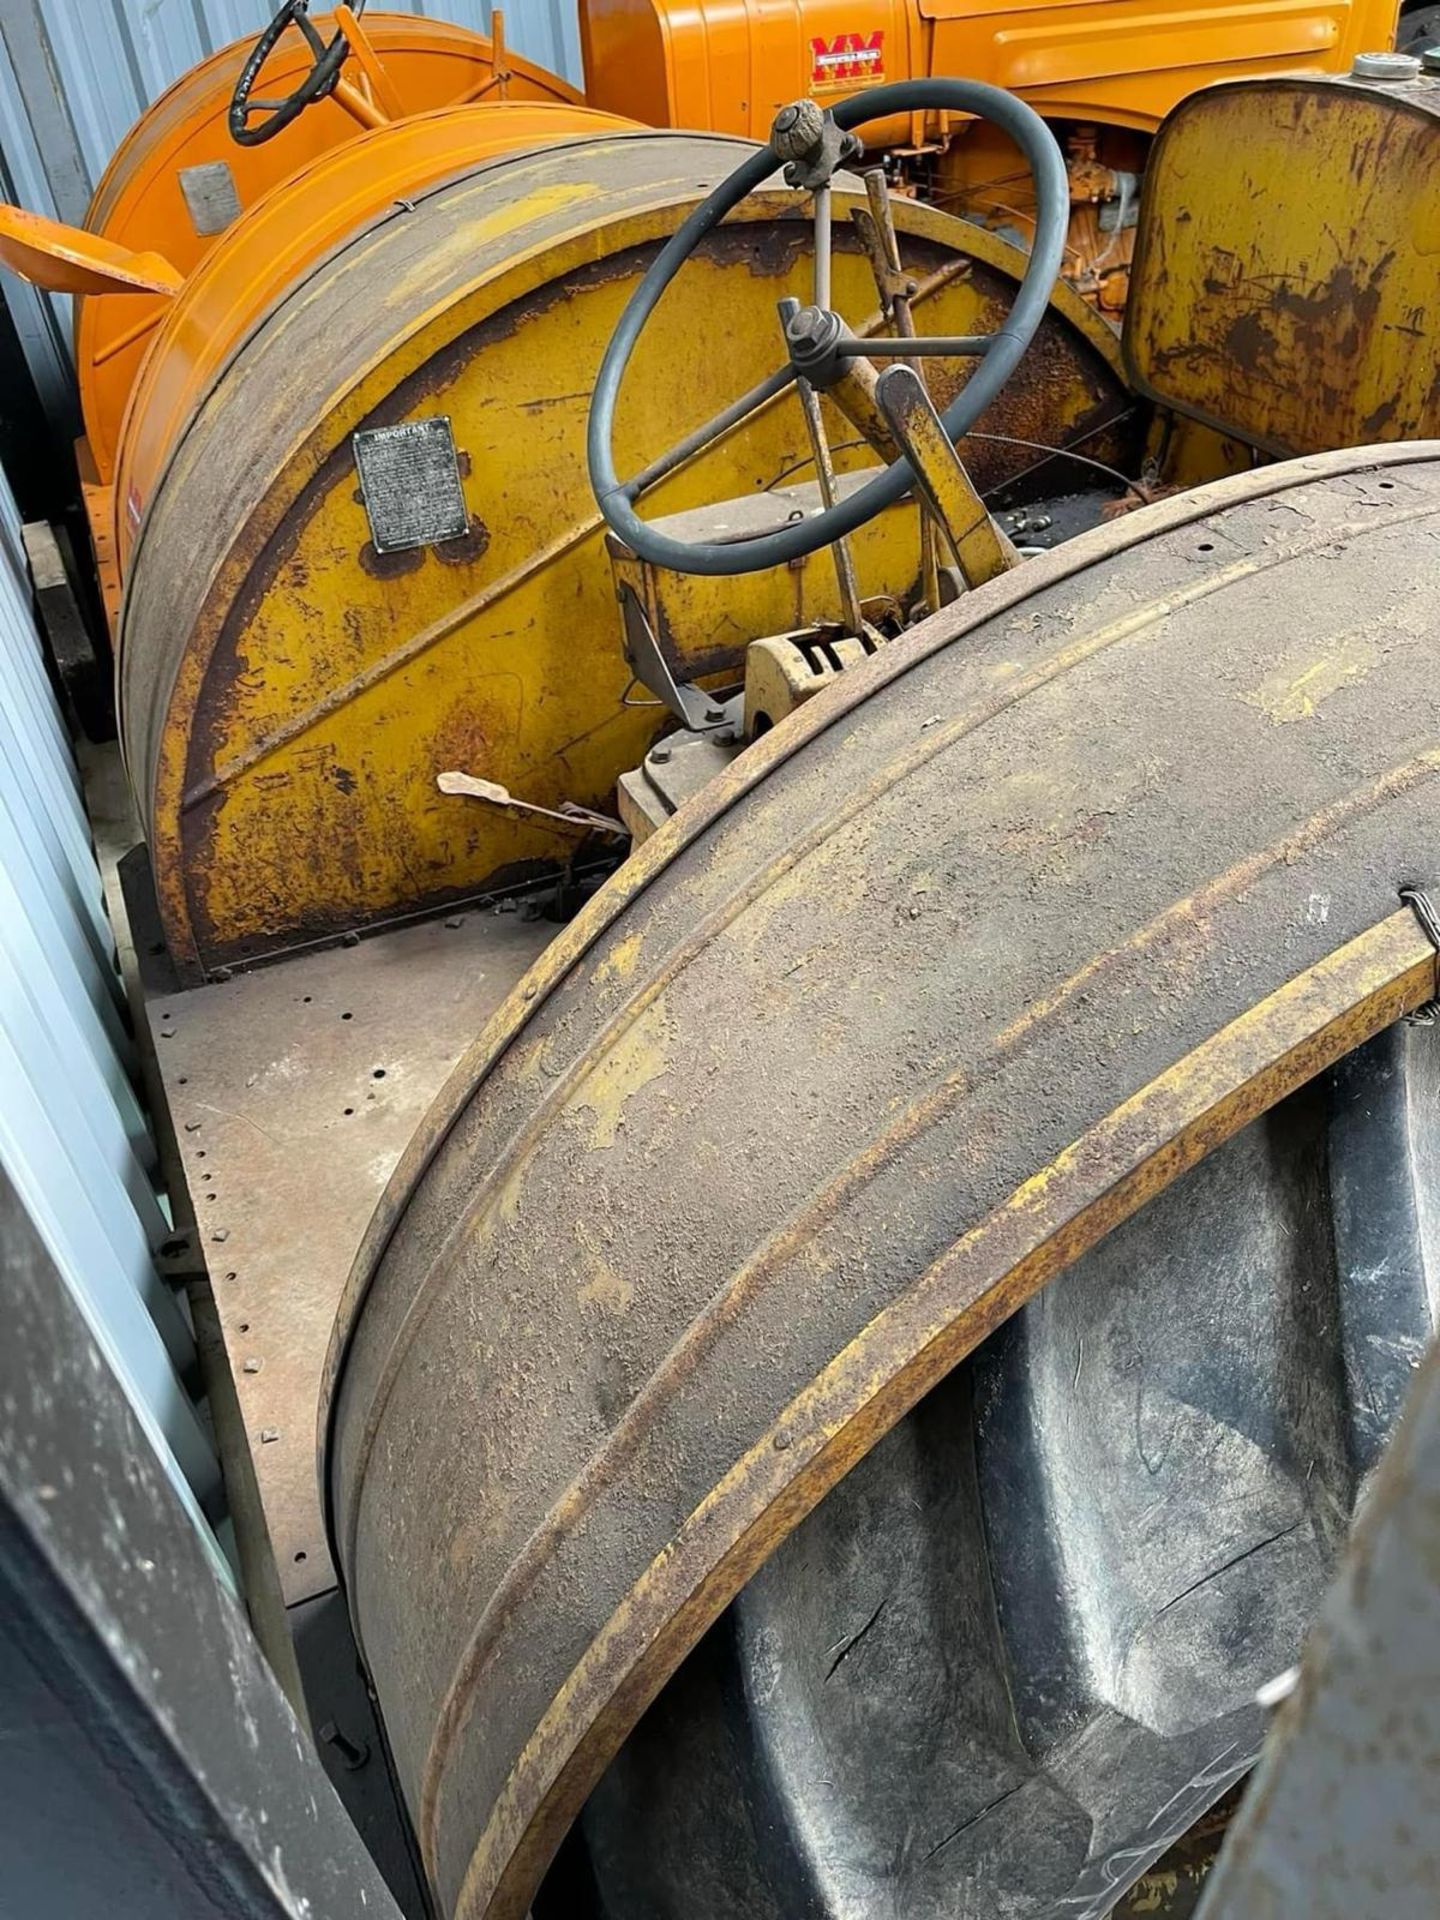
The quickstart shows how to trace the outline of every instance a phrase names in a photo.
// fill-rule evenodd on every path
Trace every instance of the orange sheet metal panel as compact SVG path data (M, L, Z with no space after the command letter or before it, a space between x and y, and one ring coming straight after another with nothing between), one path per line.
M1213 80L1281 70L1347 71L1357 51L1392 44L1395 0L1244 0L1199 4L1190 0L1007 0L1005 5L978 5L962 0L816 0L780 6L773 0L585 0L580 23L591 104L650 122L764 138L777 107L804 93L830 102L882 81L958 73L1018 92L1051 117L1099 121L1151 131L1178 100ZM947 128L899 122L871 131L871 145L907 145L944 137Z
M225 48L187 73L151 107L120 145L97 189L85 222L90 230L136 252L157 251L187 276L212 248L235 208L247 210L278 184L338 145L352 143L363 130L334 98L318 101L271 141L243 149L230 139L225 118L232 90L253 38ZM120 424L130 387L168 302L150 295L108 295L76 302L75 342L82 411L98 477L104 483L113 477ZM454 104L494 78L493 45L489 39L452 24L404 15L367 14L362 22L408 115ZM485 97L579 103L579 93L556 76L507 52L508 80ZM313 58L298 34L290 33L277 46L255 91L277 98L295 89ZM329 16L317 14L315 23L328 40L331 30Z
M121 434L117 483L117 547L124 570L140 521L178 439L218 377L264 316L322 261L405 202L420 198L427 190L500 155L633 128L631 122L581 106L553 102L487 102L477 106L439 110L376 130L325 154L271 192L226 234L194 272L171 306L137 377Z

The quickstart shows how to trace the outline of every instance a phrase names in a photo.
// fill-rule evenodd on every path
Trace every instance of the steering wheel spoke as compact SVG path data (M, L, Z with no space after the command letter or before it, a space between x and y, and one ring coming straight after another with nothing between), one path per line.
M615 481L612 492L631 504L646 491L716 443L749 416L786 390L797 378L794 368L787 364L754 386L736 400L696 428L628 481Z
M938 421L952 444L970 428L1012 375L1045 315L1060 267L1069 209L1069 189L1062 155L1045 121L1015 96L979 82L937 79L895 83L862 92L825 114L811 101L798 102L777 114L770 145L746 160L690 214L660 251L632 294L598 369L588 429L587 456L592 487L610 529L650 563L706 576L733 576L792 562L844 538L915 488L916 471L904 452L877 477L797 523L744 542L687 542L646 525L633 506L645 489L697 453L796 378L820 392L861 372L858 363L877 358L905 362L940 356L979 362ZM867 181L876 254L895 284L879 286L883 317L897 330L889 336L856 336L831 307L831 176L861 149L853 130L872 120L925 112L964 114L988 121L1018 144L1033 177L1037 209L1034 242L1019 290L1004 324L989 335L914 335L909 293L900 290L898 246L887 206L877 210L875 187ZM624 484L613 467L613 426L619 390L639 336L671 280L709 234L773 172L777 160L784 161L787 183L814 196L813 304L789 315L785 331L790 363ZM874 368L868 367L862 385L874 381Z
M993 349L1003 334L948 336L844 337L840 339L833 350L840 359L866 357L982 357Z
M327 51L326 43L310 18L306 7L300 7L294 15L293 21L307 42L313 55L318 59Z
M828 184L816 190L814 197L814 257L813 298L815 306L827 308L831 305L832 263L832 189Z
M354 8L343 1L334 8L336 21L349 43L352 55L363 76L368 96L381 117L381 123L404 117L405 109L403 99L363 26Z

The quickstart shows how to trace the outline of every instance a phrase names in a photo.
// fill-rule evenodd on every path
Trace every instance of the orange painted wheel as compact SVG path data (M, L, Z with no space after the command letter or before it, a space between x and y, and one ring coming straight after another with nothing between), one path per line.
M159 251L183 276L192 273L239 211L249 210L278 184L336 147L352 143L365 130L334 97L317 101L272 141L246 149L232 142L225 123L231 94L253 40L249 37L222 50L186 74L150 108L120 145L98 187L85 221L89 230L136 252ZM581 96L559 77L502 49L498 62L493 40L448 23L402 15L366 14L363 27L406 116L458 104L483 92L485 99L579 104ZM75 342L82 411L98 477L107 483L114 474L120 426L129 389L169 302L149 294L111 295L76 302ZM313 58L305 42L293 34L281 42L264 68L263 87L280 94L292 90Z
M119 557L124 570L144 511L179 437L217 379L267 312L327 257L369 224L402 216L408 203L435 185L502 154L635 128L634 123L578 105L511 101L438 111L386 126L326 154L272 191L221 239L170 303L135 381L120 438L115 492Z

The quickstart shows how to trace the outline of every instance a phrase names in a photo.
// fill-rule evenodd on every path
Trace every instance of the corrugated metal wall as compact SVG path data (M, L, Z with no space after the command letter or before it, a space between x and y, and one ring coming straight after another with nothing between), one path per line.
M151 1257L169 1230L151 1178L156 1151L132 1083L133 1058L113 940L67 732L43 667L17 511L0 475L0 1160L83 1311L202 1536L223 1561L200 1507L219 1492L218 1465L211 1442L181 1377L195 1364L189 1324Z

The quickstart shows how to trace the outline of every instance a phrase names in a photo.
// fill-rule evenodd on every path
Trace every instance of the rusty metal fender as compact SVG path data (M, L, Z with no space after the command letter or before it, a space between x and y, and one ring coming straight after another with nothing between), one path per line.
M1152 507L993 582L875 656L770 734L657 834L557 942L462 1062L399 1168L362 1249L332 1345L321 1440L336 1554L432 1879L446 1913L519 1917L588 1790L667 1675L777 1542L923 1393L1048 1278L1251 1117L1436 991L1435 951L1397 892L1430 872L1440 823L1440 709L1429 557L1440 523L1440 443L1297 460Z
M117 645L120 734L150 852L165 942L185 977L459 900L556 858L556 834L536 819L483 814L436 792L436 774L460 766L544 807L568 800L606 811L618 776L644 756L658 713L626 702L627 670L599 515L584 472L584 420L601 346L648 251L744 149L710 137L615 132L474 162L358 232L295 284L222 367L177 349L172 370L192 396L171 453L152 443L154 496L142 504L127 485L123 513L140 512ZM668 296L655 356L684 354L684 378L639 381L625 429L637 448L659 451L775 365L778 297L803 283L810 230L794 194L763 191L711 241ZM992 488L1045 458L1023 443L1069 444L1128 468L1142 424L1119 379L1115 336L1071 292L1058 288L1050 315L973 453L976 482ZM356 479L353 433L433 418L447 421L470 530L456 538L381 556ZM925 275L956 266L934 289L934 321L949 330L996 322L1024 260L1004 242L934 209L906 202L898 214L907 257ZM774 485L810 458L798 411L776 402L657 485L650 506L664 514ZM904 593L915 570L910 526L881 518L856 547L866 591ZM833 252L837 297L861 323L875 295L867 262L847 226ZM735 609L721 599L699 626L697 672ZM827 616L826 567L817 567L808 616ZM407 149L435 129L415 124L388 136ZM730 626L731 655L752 634ZM836 449L841 470L867 454Z

